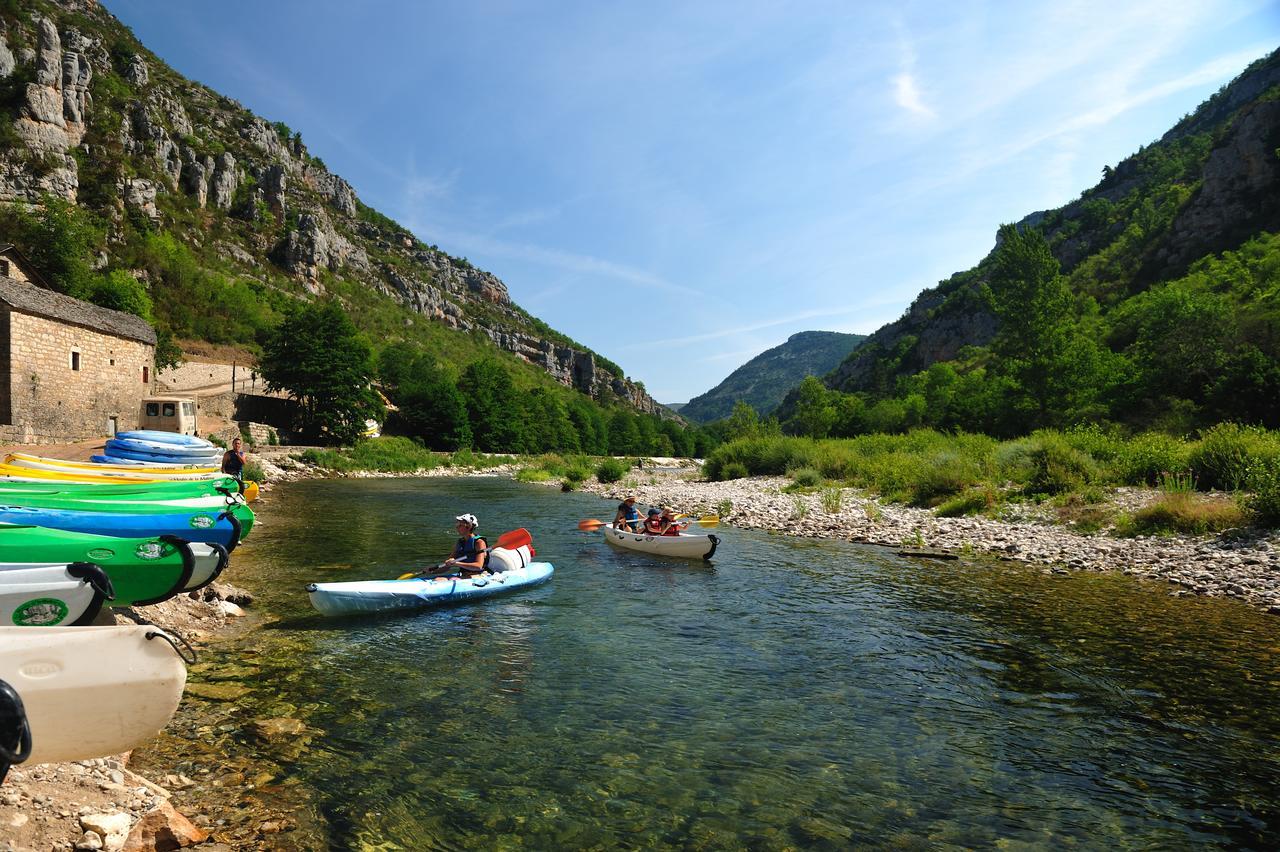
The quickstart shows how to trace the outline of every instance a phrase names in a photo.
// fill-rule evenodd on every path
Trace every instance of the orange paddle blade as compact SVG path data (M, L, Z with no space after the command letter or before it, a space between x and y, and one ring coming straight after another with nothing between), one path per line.
M531 545L531 536L527 529L520 528L502 534L497 538L496 546L508 549L515 549L522 546Z
M579 530L593 530L608 524L609 522L593 519L584 519L577 524Z

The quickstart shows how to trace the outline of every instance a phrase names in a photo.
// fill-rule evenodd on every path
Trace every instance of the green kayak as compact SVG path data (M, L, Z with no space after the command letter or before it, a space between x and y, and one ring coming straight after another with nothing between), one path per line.
M169 499L236 494L239 486L233 479L226 477L214 480L140 482L134 483L98 483L52 480L28 480L0 477L0 494L97 495L115 495L130 499Z
M111 580L115 596L108 605L115 606L156 603L182 591L188 584L195 566L195 558L187 542L176 538L119 538L78 533L40 527L0 524L0 577L6 563L62 563L89 562L102 566Z

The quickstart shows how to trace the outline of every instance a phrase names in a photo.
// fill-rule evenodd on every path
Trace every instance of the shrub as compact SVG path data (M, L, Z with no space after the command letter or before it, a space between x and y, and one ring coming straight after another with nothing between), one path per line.
M1189 466L1201 488L1210 489L1238 490L1247 486L1251 467L1263 461L1280 457L1280 443L1275 436L1260 428L1243 426L1233 423L1221 423L1205 432L1200 441L1190 453Z
M815 487L821 484L823 480L822 474L812 468L805 467L793 470L790 475L795 485L803 487Z
M1025 484L1031 480L1035 470L1033 454L1037 447L1037 443L1029 438L1001 443L996 449L993 458L993 465L997 474L1005 480L1019 484Z
M821 494L821 504L824 511L829 514L834 514L839 513L842 507L843 493L839 487L831 487L823 490Z
M728 499L723 499L717 503L716 508L717 515L723 518L731 514L733 507L732 501Z
M440 463L431 452L409 438L395 436L375 438L359 442L347 454L349 461L348 469L375 471L393 473L407 473L435 467Z
M590 471L582 467L571 467L565 473L562 479L561 485L562 491L573 491L590 475Z
M277 446L280 442L278 434L275 429L270 429L268 433L268 444L271 446Z
M627 472L628 468L621 462L615 459L609 458L602 461L596 469L596 477L602 483L613 483L619 481Z
M1097 476L1097 468L1092 458L1073 447L1058 434L1046 432L1037 434L1035 447L1029 455L1032 467L1031 476L1026 485L1026 491L1031 494L1041 494L1052 495L1077 490L1083 486L1094 481Z
M720 472L721 474L720 479L727 480L731 480L745 478L750 475L745 465L738 462L730 462L722 467Z
M973 462L953 452L942 452L934 455L925 463L915 466L915 480L911 488L912 492L911 501L914 505L923 506L934 505L942 499L959 493L975 484L980 477L977 467Z
M1251 472L1250 487L1253 492L1247 503L1248 507L1254 514L1256 522L1263 526L1274 527L1280 526L1280 460L1273 459L1256 465Z
M940 504L933 513L940 517L958 517L988 512L994 508L999 502L998 492L988 486L984 488L972 488Z
M208 440L213 444L218 447L225 449L227 445L225 441L220 437L216 435L211 435Z
M1123 483L1134 485L1154 485L1162 473L1188 470L1191 446L1186 442L1162 433L1150 432L1136 436L1124 445L1112 462L1115 476Z
M793 503L793 509L791 517L794 520L803 520L809 513L809 506L807 501L802 496L796 495L792 497Z
M535 467L526 467L518 470L513 478L517 481L531 483L544 482L549 480L553 477L548 471Z
M242 473L243 480L261 482L265 480L265 472L261 465L257 460L246 461Z
M1141 534L1164 533L1179 533L1195 535L1222 531L1243 525L1245 518L1243 510L1236 502L1217 499L1208 499L1192 493L1179 492L1164 495L1155 502L1134 513L1132 520L1132 531Z

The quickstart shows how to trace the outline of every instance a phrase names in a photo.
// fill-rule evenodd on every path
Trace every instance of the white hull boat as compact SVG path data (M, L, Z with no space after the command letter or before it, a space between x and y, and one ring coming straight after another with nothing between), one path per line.
M697 535L684 533L674 536L653 535L644 533L636 533L607 526L602 528L606 540L611 544L631 550L663 556L710 560L715 552L720 539L714 535Z

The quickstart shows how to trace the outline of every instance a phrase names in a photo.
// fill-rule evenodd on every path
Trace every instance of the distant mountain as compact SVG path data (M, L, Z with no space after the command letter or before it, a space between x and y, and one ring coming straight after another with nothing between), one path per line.
M679 413L688 403L665 403L665 407L675 412Z
M823 376L836 367L865 339L864 335L819 331L805 331L793 335L784 343L760 354L735 370L717 386L693 399L678 410L683 417L695 422L707 422L728 416L737 400L744 400L762 416L777 407L789 390L809 375Z

